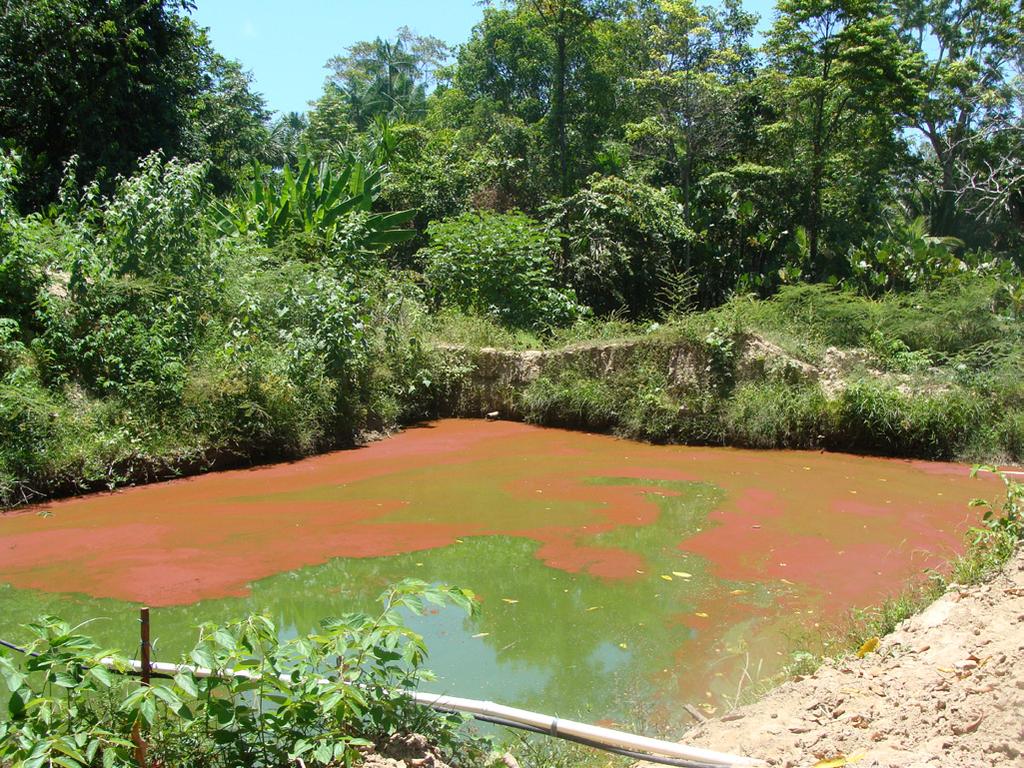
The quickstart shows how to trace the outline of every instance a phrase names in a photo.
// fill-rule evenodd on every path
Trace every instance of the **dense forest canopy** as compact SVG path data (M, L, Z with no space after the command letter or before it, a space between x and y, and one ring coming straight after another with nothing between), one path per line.
M1024 17L1019 0L780 0L764 36L739 0L704 6L685 0L515 0L488 4L468 40L454 47L401 26L392 36L358 43L330 58L322 94L305 112L273 116L242 66L219 55L190 16L190 0L6 0L0 13L0 432L9 436L0 475L4 499L43 476L51 486L99 477L114 483L132 458L231 447L250 454L300 454L335 444L354 430L424 414L442 386L421 330L434 316L483 316L504 327L544 335L593 317L656 323L748 296L766 297L807 282L871 300L942 287L959 275L986 281L985 310L1020 314L1024 234Z
M756 19L736 0L705 7L677 0L523 0L488 6L468 41L454 49L402 27L393 38L358 43L330 60L323 94L306 113L272 117L241 66L218 55L190 19L188 0L25 0L6 3L0 19L0 134L21 163L18 198L25 213L54 201L66 162L76 157L77 185L98 181L103 192L153 150L184 161L208 163L207 178L216 194L231 197L254 176L297 166L299 154L334 163L386 121L400 138L382 189L383 202L421 209L416 228L472 210L521 211L560 230L559 277L603 311L621 307L636 315L649 314L656 273L697 275L703 304L716 303L738 287L769 291L783 281L850 278L850 253L871 257L906 234L907 225L924 216L928 235L958 238L960 260L979 260L981 250L1009 258L1019 252L1024 218L1021 185L1021 8L1015 0L781 0L763 43L755 44ZM400 253L405 262L419 266L409 250Z

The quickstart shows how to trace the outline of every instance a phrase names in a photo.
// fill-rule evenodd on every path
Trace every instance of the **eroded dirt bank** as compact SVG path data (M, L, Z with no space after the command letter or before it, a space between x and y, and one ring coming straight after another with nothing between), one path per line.
M522 398L524 391L541 376L568 367L576 367L598 377L606 377L646 362L664 370L667 386L674 390L705 390L714 385L713 350L704 342L697 340L663 340L642 338L611 341L585 342L548 350L507 350L491 348L472 349L458 345L439 345L439 349L451 357L450 364L463 373L439 407L441 415L474 418L496 411L502 418L520 419L524 417ZM819 383L827 393L843 387L838 378L847 372L837 365L821 369L794 358L769 341L753 334L746 334L735 339L735 354L729 362L730 374L736 382L775 379L790 382Z
M784 684L757 703L742 708L727 716L698 726L683 736L685 742L765 759L772 766L843 765L842 759L859 768L879 768L1024 766L1024 551L1020 552L992 583L967 588L951 587L944 596L882 640L876 652L861 660L854 657L827 664L808 678Z

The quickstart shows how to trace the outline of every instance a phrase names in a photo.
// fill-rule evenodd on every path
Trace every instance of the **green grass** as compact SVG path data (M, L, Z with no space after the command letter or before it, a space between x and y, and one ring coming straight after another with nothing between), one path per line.
M626 437L657 442L720 444L769 449L778 448L818 449L940 460L994 461L1020 461L1024 434L1024 408L1000 403L994 396L957 386L924 394L904 392L883 381L866 380L851 384L830 399L816 384L770 376L734 383L732 369L714 370L717 350L701 342L691 342L695 359L700 362L695 379L680 384L669 379L672 344L646 341L621 354L616 367L609 371L585 356L573 356L547 370L521 394L521 407L526 420L539 424L609 431Z
M471 349L494 348L516 350L541 348L545 345L539 336L528 331L510 329L503 326L492 318L485 316L464 314L457 311L443 310L432 318L427 328L425 337L428 342L460 345Z
M725 440L733 445L756 448L818 448L833 431L834 414L831 405L819 387L812 385L792 385L776 381L748 382L741 384L724 404L722 415Z

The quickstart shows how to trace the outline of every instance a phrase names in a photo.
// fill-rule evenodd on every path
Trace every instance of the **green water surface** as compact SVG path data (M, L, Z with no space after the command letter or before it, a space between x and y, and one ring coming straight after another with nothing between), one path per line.
M355 609L373 610L375 597L389 584L409 576L471 588L481 597L481 611L472 619L454 608L409 620L431 648L429 666L439 677L425 689L531 708L560 716L596 721L676 720L684 701L718 709L749 681L752 669L763 675L777 668L791 619L782 618L781 606L790 596L784 583L771 586L720 581L713 576L705 559L678 550L677 543L706 526L708 513L723 500L723 492L711 484L594 477L590 483L640 486L661 511L655 523L643 526L624 526L586 537L587 545L617 548L642 555L645 566L630 579L607 579L548 567L536 557L537 541L500 535L467 538L447 547L387 557L335 559L323 565L283 573L253 583L249 595L152 610L154 659L175 662L195 639L195 626L204 621L225 622L259 611L272 616L284 637L313 630L321 619ZM6 638L17 641L25 636L18 626L45 612L75 623L93 619L87 631L103 645L133 651L137 642L137 604L0 586L0 625Z

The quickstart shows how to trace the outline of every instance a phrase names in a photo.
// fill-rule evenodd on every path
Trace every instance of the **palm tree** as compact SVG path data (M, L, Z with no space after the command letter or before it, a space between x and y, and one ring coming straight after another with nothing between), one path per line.
M278 168L296 164L302 137L308 127L308 120L304 114L293 111L282 115L272 126L270 134L270 144L268 153L274 166Z

